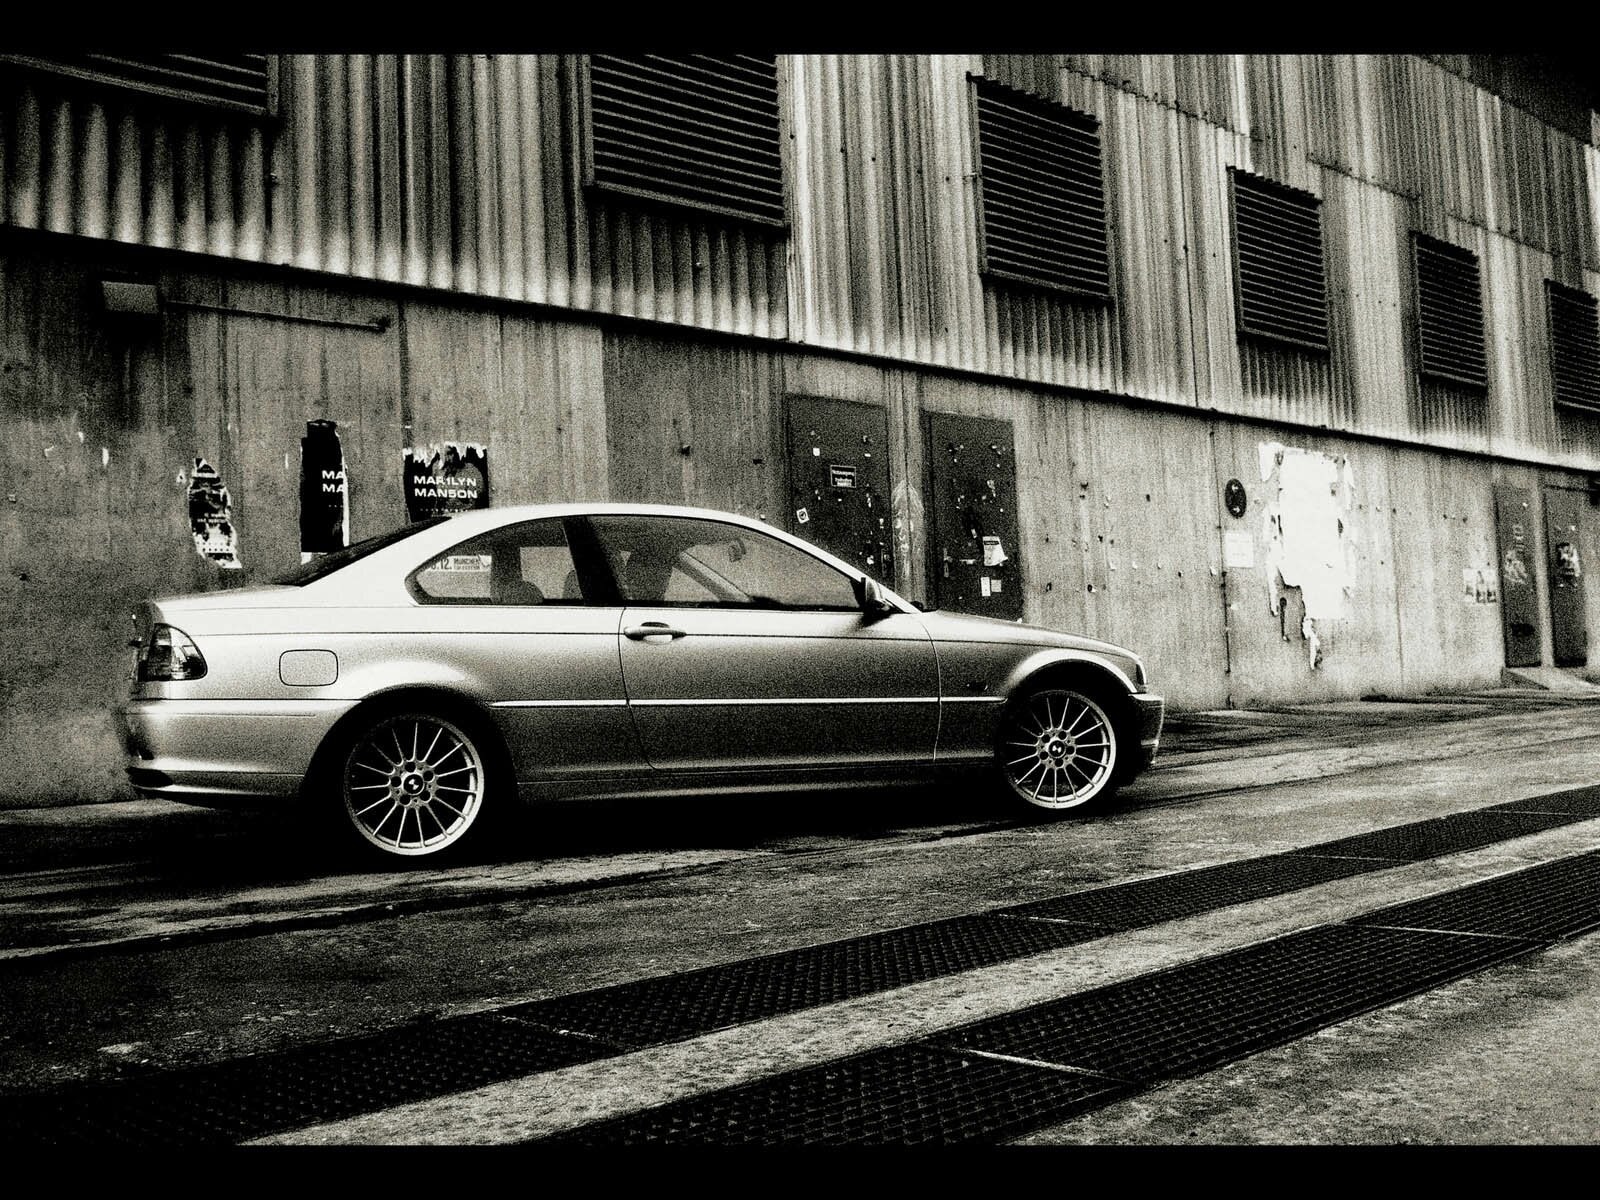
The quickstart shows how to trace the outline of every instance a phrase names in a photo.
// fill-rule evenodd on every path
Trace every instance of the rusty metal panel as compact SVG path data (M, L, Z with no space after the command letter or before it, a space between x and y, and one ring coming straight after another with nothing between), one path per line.
M787 440L790 501L786 527L882 581L894 581L894 532L891 523L888 411L879 406L821 397L791 396L787 402Z
M1547 487L1543 491L1548 567L1550 614L1553 661L1556 666L1581 666L1587 663L1587 634L1581 544L1581 509L1587 505L1585 494L1558 487Z
M1541 661L1540 634L1541 620L1535 564L1537 543L1532 490L1501 484L1494 489L1499 562L1500 591L1506 665L1510 667L1537 666Z
M940 608L1006 619L1020 619L1024 613L1024 582L1021 564L1017 496L1017 470L1011 421L932 412L927 416L930 538L935 598Z

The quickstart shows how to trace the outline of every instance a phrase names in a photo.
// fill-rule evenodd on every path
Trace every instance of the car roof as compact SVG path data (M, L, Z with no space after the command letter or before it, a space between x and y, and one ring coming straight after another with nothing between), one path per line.
M304 585L312 594L339 589L352 579L397 579L396 569L405 570L480 533L520 521L577 516L659 516L700 519L745 527L800 547L854 578L865 574L861 569L813 543L757 518L723 510L677 505L599 501L574 501L502 506L462 511L410 538L381 549L336 573ZM909 612L911 604L881 583L890 600Z

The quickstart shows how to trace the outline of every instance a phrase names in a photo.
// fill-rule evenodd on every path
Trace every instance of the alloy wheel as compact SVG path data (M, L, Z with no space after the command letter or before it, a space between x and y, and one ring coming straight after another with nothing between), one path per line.
M485 785L483 757L467 733L451 722L433 715L403 714L379 721L356 741L346 760L343 787L346 811L355 830L370 844L390 854L416 856L438 853L462 839L480 815Z
M1113 723L1099 703L1084 694L1068 689L1041 689L1022 698L1009 711L1000 734L999 759L1012 790L1030 806L1053 811L1085 806L1108 789L1116 763L1117 738Z

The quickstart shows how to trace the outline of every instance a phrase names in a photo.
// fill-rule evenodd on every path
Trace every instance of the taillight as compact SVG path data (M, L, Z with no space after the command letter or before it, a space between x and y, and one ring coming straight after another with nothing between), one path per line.
M207 668L204 658L190 638L180 630L165 624L155 624L142 648L137 665L137 679L141 682L157 682L198 679L206 674Z

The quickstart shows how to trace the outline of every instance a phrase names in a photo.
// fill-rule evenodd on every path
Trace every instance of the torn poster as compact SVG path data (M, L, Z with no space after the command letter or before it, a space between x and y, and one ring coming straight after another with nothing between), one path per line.
M1300 590L1304 613L1300 631L1307 642L1310 665L1315 670L1321 663L1321 643L1316 622L1344 619L1346 598L1352 582L1348 554L1354 535L1349 522L1354 488L1347 458L1288 447L1275 443L1260 444L1261 475L1266 496L1263 530L1267 548L1267 578L1271 613L1280 614L1284 601L1279 587Z
M236 534L231 514L231 504L228 491L215 468L202 458L196 458L188 491L189 518L197 552L220 567L239 570L242 566L237 553Z
M349 544L348 480L336 422L328 419L307 421L306 433L301 442L300 519L302 562L311 555L341 549Z
M408 518L412 523L449 512L489 507L489 489L486 446L482 444L448 442L410 448L403 451L403 482Z

